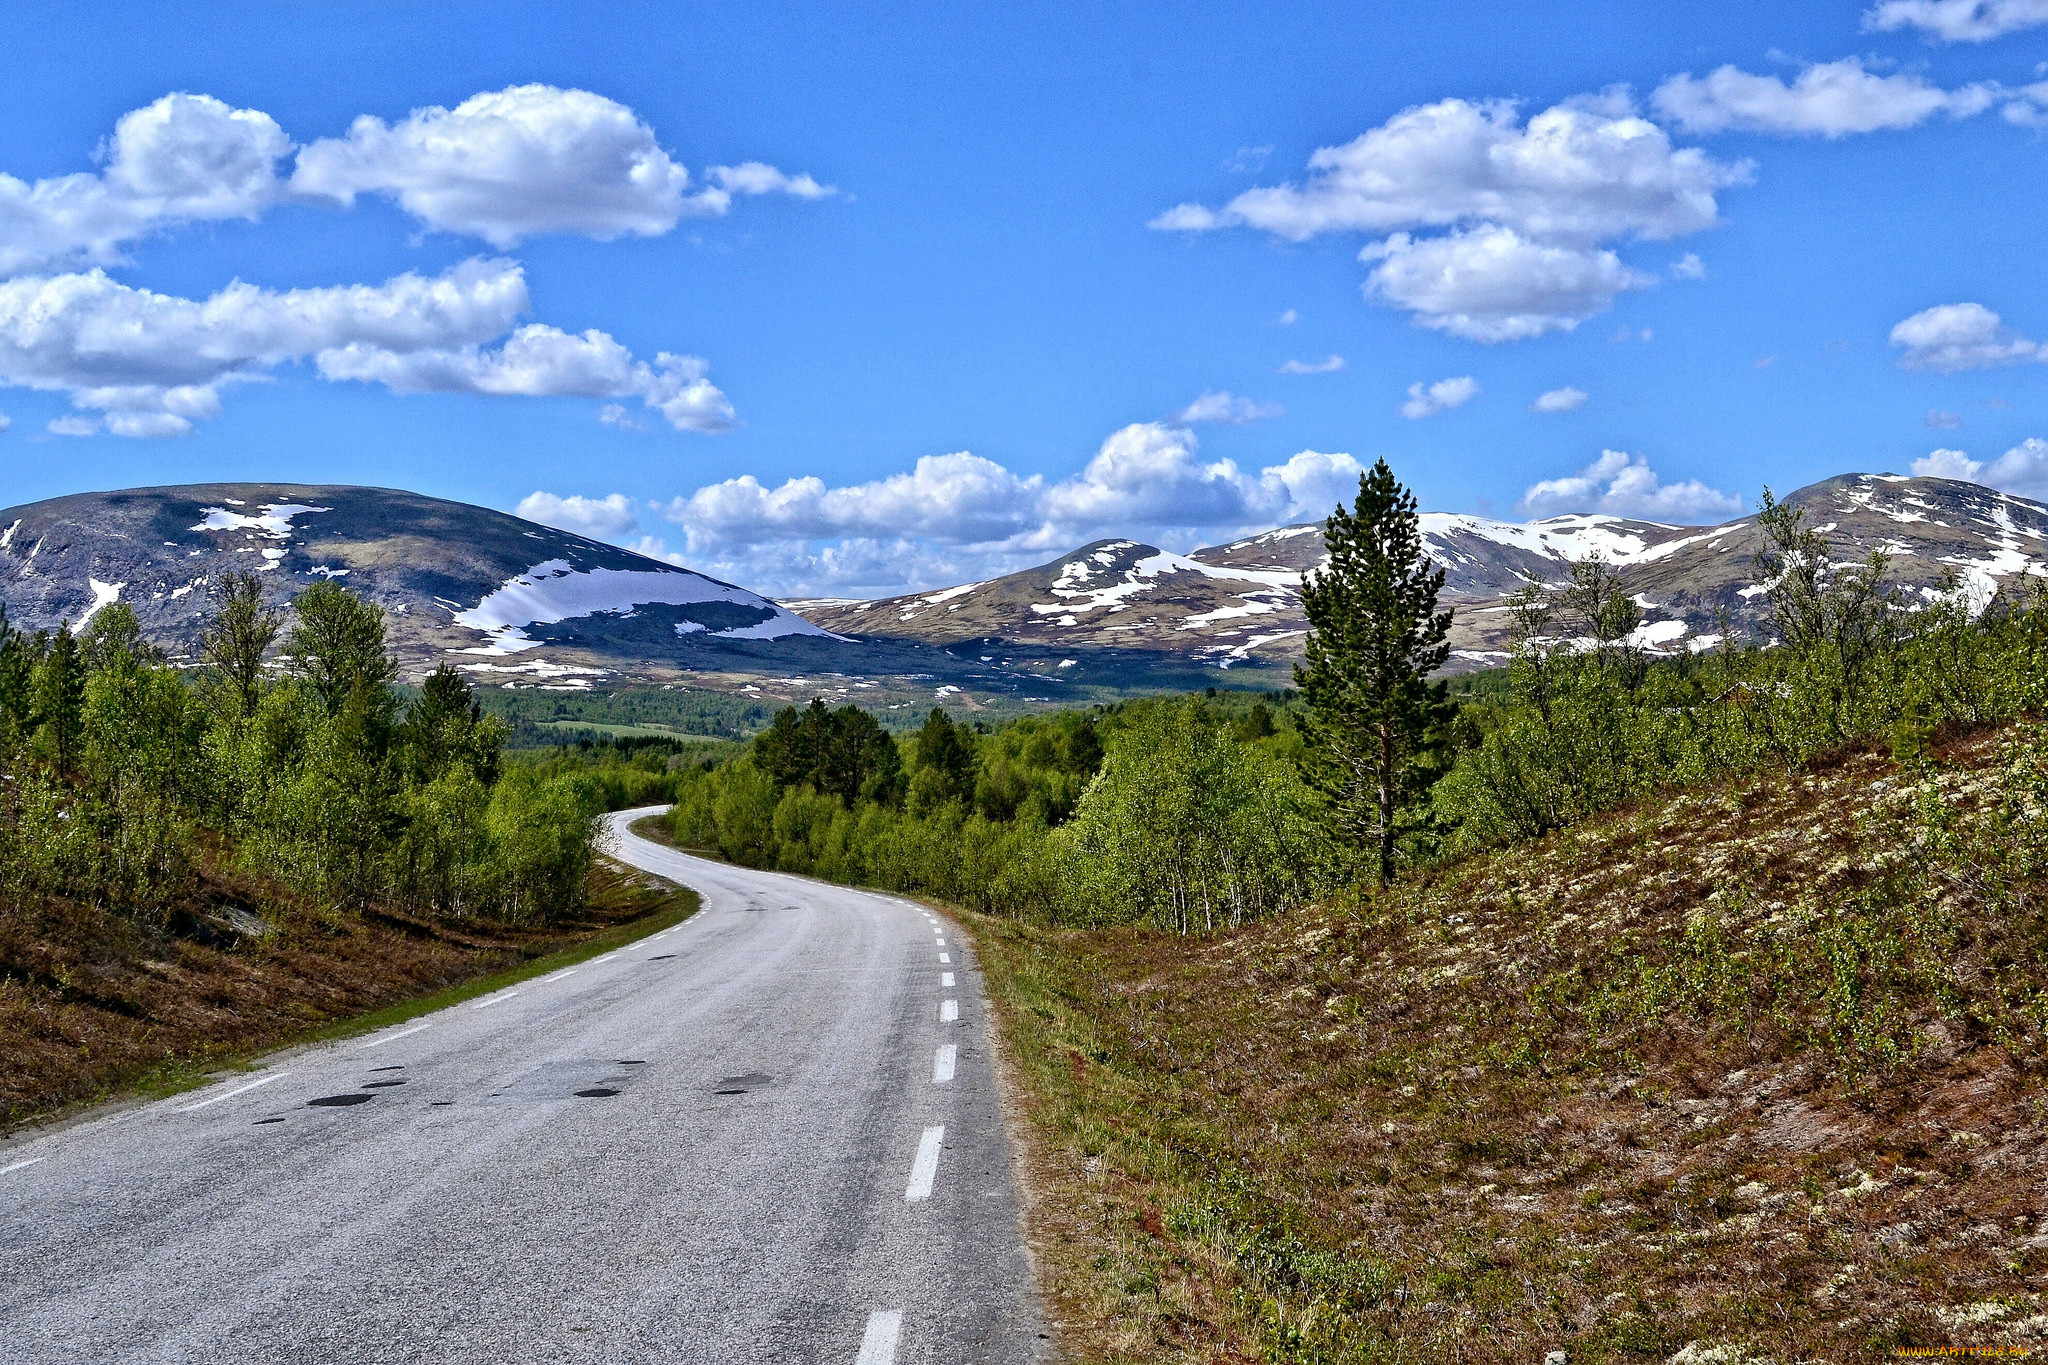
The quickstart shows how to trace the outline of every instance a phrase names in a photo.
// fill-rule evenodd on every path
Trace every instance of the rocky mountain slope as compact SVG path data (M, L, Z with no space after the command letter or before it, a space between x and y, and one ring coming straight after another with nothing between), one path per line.
M824 630L755 593L612 546L484 508L388 489L225 483L74 495L0 511L0 596L14 625L27 630L79 625L115 600L131 605L146 633L178 657L191 657L218 604L220 578L234 569L263 574L281 603L317 581L340 582L386 609L392 646L410 673L425 672L445 658L487 681L513 679L567 681L605 676L628 664L729 662L780 644L849 648Z
M1299 578L1324 560L1319 523L1286 527L1180 556L1133 541L1100 541L1038 568L981 583L876 601L802 601L789 604L817 624L841 634L957 646L969 642L1077 652L1111 645L1176 653L1221 667L1282 661L1298 654L1306 623L1300 608ZM1711 644L1730 632L1755 631L1768 615L1768 598L1754 561L1761 542L1753 516L1710 527L1682 527L1600 515L1572 515L1521 524L1435 512L1421 518L1429 552L1447 571L1445 599L1459 610L1452 637L1455 667L1477 668L1505 660L1508 622L1502 599L1531 583L1560 584L1574 561L1597 557L1618 566L1645 615L1637 640L1660 653ZM1824 533L1843 562L1880 550L1892 556L1892 579L1910 594L1927 595L1953 570L1979 607L2020 574L2048 575L2048 506L1970 483L1884 475L1846 475L1804 488L1784 499Z

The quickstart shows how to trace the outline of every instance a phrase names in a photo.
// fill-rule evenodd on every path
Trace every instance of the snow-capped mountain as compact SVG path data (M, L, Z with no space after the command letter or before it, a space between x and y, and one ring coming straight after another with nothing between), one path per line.
M316 581L337 581L384 607L393 650L412 674L449 661L483 681L548 680L558 685L616 674L643 664L755 655L781 641L806 640L847 648L813 623L750 591L612 546L484 508L388 489L225 483L75 495L0 511L0 598L18 629L76 628L112 601L129 603L149 637L188 656L217 607L219 578L232 569L262 573L280 604Z
M1325 559L1320 523L1289 526L1179 556L1133 541L1100 541L1044 566L981 583L869 602L817 601L790 604L835 633L950 645L979 641L1073 652L1106 647L1163 651L1220 666L1282 662L1298 653L1306 624L1300 608L1300 577ZM1762 545L1753 516L1712 527L1685 527L1600 515L1572 515L1521 523L1430 512L1421 518L1427 552L1446 570L1445 601L1456 609L1453 667L1476 668L1506 659L1508 617L1502 600L1530 584L1559 584L1574 562L1598 557L1618 567L1645 613L1638 641L1664 653L1704 645L1728 632L1760 629L1769 611L1767 586L1759 581L1754 558ZM2019 575L2048 576L2048 506L1969 483L1884 475L1847 475L1802 489L1786 499L1850 561L1877 549L1891 556L1891 579L1910 593L1932 594L1946 570L1959 574L1979 607Z

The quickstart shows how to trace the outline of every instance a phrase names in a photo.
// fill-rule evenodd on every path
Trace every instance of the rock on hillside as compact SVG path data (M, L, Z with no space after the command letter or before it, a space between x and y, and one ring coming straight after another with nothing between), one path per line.
M1304 523L1178 556L1134 541L1101 541L1037 568L980 583L877 601L805 601L790 605L828 630L862 637L948 644L979 640L1078 652L1110 645L1171 653L1226 668L1245 661L1277 662L1298 654L1306 623L1300 608L1300 576L1324 560L1320 525ZM1508 618L1502 600L1529 584L1561 584L1573 562L1598 557L1617 566L1645 612L1638 643L1667 654L1763 627L1770 604L1754 563L1761 541L1753 516L1712 527L1683 527L1601 515L1562 516L1523 524L1432 512L1421 519L1428 551L1446 569L1445 599L1459 610L1453 632L1453 667L1470 669L1506 660ZM1891 556L1893 581L1922 598L1935 592L1945 572L1957 573L1978 608L2019 575L2048 575L2048 506L1962 481L1850 474L1802 489L1785 499L1825 533L1844 562L1880 549Z
M643 667L757 654L780 643L850 650L819 627L755 593L603 543L480 507L388 489L267 484L216 484L83 494L0 510L0 596L14 625L28 630L80 625L109 602L127 602L150 637L188 658L216 608L219 579L233 569L265 574L280 602L318 581L340 582L386 609L393 648L411 675L450 659L482 681L546 680L559 687Z

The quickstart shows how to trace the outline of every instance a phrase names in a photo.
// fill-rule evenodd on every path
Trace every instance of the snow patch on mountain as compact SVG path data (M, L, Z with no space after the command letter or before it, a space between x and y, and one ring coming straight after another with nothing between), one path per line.
M88 584L93 596L93 602L73 626L74 633L82 631L93 616L103 608L117 602L126 583L105 583L95 578L88 577Z
M510 655L542 644L528 636L524 628L599 614L630 615L637 606L656 604L682 606L711 602L727 602L768 612L763 620L746 626L708 632L713 636L744 639L771 639L789 635L829 636L829 632L751 592L684 570L619 570L604 568L581 570L560 558L546 561L505 582L471 608L453 614L455 623L487 634L489 644L464 652Z
M245 530L274 539L284 539L292 530L292 519L300 514L329 512L331 508L286 503L261 505L261 515L251 515L229 511L222 507L202 507L203 519L192 530L217 531Z

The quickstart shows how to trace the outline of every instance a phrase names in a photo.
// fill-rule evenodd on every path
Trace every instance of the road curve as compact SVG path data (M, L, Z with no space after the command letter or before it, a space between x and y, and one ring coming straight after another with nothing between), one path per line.
M1031 1362L1050 1358L1011 1186L984 999L971 954L946 922L903 900L689 857L629 835L630 811L608 817L617 855L699 890L704 908L686 923L589 963L360 1038L295 1050L207 1088L0 1145L0 1355L10 1362L800 1362Z

